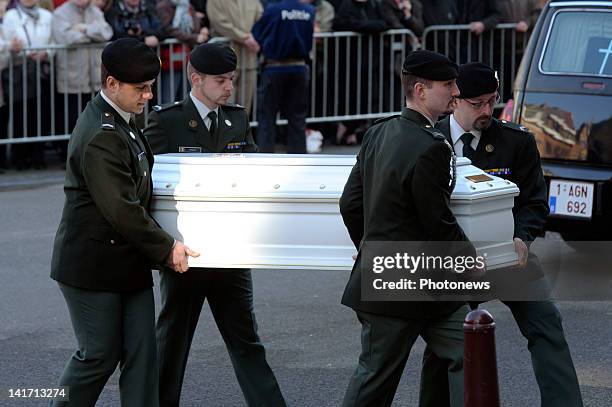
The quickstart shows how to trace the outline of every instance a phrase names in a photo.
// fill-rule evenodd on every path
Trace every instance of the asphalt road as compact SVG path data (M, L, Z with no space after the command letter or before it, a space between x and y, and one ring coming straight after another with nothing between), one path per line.
M64 301L55 283L48 277L53 238L61 213L63 194L57 172L31 188L14 189L16 184L7 185L11 179L0 178L0 389L11 387L53 387L76 344ZM277 376L283 392L291 406L339 406L358 357L360 326L352 311L338 303L349 273L311 270L306 271L257 270L253 272L256 310L260 333L267 350L268 359ZM612 407L612 301L559 301L568 341L571 347L586 407ZM183 389L183 406L245 406L228 357L208 309L203 312L194 340ZM506 307L497 301L484 305L496 318L497 353L501 396L504 407L539 407L539 393L532 371L526 345ZM424 344L419 339L410 357L395 399L394 406L415 406L418 396L419 366ZM611 268L610 263L600 262L600 267L585 267L584 275L566 282L566 291L580 291L585 282ZM118 377L116 372L105 388L98 406L119 406ZM0 406L45 406L42 400L5 400L0 400ZM612 286L606 276L595 286L608 293ZM546 246L553 237L539 243Z

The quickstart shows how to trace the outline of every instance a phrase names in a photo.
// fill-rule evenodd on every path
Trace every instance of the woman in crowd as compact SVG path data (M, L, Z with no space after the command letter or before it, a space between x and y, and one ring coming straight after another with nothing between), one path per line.
M4 39L2 31L2 21L8 5L8 0L0 0L0 72L6 68L8 60L8 51L18 52L20 49L20 43L13 41L13 45ZM2 84L0 80L0 140L6 138L7 123L8 119L8 114L5 103L2 88ZM6 159L6 149L5 145L0 145L0 174L4 172L3 170L7 168L8 166Z
M167 37L176 38L181 44L161 46L160 53L162 64L161 80L162 92L161 102L165 103L183 99L183 87L187 88L188 84L183 82L183 74L186 67L186 59L190 52L192 47L205 42L209 39L209 32L207 27L202 26L202 21L198 16L188 0L159 0L156 6L157 14Z
M102 45L92 46L96 43L102 44L109 40L113 34L112 29L105 19L101 10L92 4L90 0L69 0L53 11L53 34L56 43L71 47L57 52L56 61L56 80L58 95L56 110L59 114L56 115L56 134L70 134L80 113L89 101L101 87L100 64ZM64 161L66 157L66 142L61 142L60 152Z
M19 0L14 8L7 11L3 20L2 27L4 38L12 44L19 44L19 47L13 46L10 60L12 60L12 72L8 67L2 72L3 91L5 96L10 94L9 83L13 90L12 109L12 134L14 138L42 136L48 134L50 119L49 65L51 54L45 50L28 50L32 47L44 47L52 44L52 13L40 7L37 0ZM44 169L43 143L37 143L17 143L13 149L13 161L18 170L31 167ZM14 52L22 46L21 52ZM11 103L8 99L4 103Z

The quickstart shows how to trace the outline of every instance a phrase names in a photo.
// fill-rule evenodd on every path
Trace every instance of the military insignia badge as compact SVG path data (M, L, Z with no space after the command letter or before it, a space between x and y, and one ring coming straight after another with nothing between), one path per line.
M240 142L236 142L228 143L224 148L230 150L239 149L247 145L248 144L246 141L242 141Z
M510 168L493 168L491 169L486 169L484 170L487 174L492 175L508 175L512 174L512 172Z
M189 121L189 125L192 129L193 128L197 127L198 124L196 120L193 119Z

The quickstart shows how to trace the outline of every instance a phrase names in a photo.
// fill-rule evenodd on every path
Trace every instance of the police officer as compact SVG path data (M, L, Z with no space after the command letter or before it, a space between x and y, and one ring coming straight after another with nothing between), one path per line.
M160 70L160 60L149 47L134 39L121 39L107 45L102 53L102 90L87 106L81 115L69 141L64 190L66 197L62 216L55 239L50 276L57 281L67 304L78 345L77 349L68 362L60 379L60 386L69 386L69 401L55 401L54 406L94 406L101 391L118 364L122 367L119 382L122 405L149 407L159 406L157 391L158 378L154 324L154 307L151 270L152 265L165 263L178 272L187 271L187 255L198 256L160 228L148 211L152 192L151 172L153 156L146 140L133 122L133 114L139 114L152 96L152 85Z
M315 7L300 0L284 0L278 3L268 5L260 19L253 25L252 36L261 46L261 51L265 59L259 86L257 115L258 121L257 139L261 152L274 152L276 137L276 116L280 110L288 122L286 132L288 153L306 153L306 138L305 134L309 89L309 70L306 62L312 47L315 18Z
M437 117L449 111L452 102L459 93L456 86L457 66L446 57L430 51L411 52L403 63L402 84L406 99L406 106L400 115L380 120L366 132L361 148L340 200L340 210L354 245L360 249L362 241L468 241L450 208L450 196L453 185L453 150L443 136L433 128ZM411 348L418 336L422 336L437 356L448 362L448 373L453 407L463 407L463 337L462 322L468 310L465 304L452 302L368 302L361 299L361 254L359 252L341 302L354 309L362 326L362 351L357 368L351 379L342 406L390 406Z
M161 272L161 288L162 306L157 325L158 352L160 368L160 400L162 406L178 406L186 364L192 340L204 301L208 300L214 318L229 352L238 381L249 406L286 406L275 376L265 358L265 351L257 333L253 302L253 294L251 273L249 269L213 269L195 268L180 276L165 270ZM232 49L225 45L209 43L200 45L191 52L188 75L192 87L191 92L183 101L155 107L150 119L150 124L145 133L156 153L179 152L256 152L257 148L251 136L248 115L243 107L226 104L231 94L237 58Z
M536 257L529 254L528 246L541 232L548 214L547 192L535 139L524 127L505 121L492 118L494 105L499 101L498 82L495 72L488 66L480 63L470 63L460 66L457 83L461 94L451 115L438 123L437 127L453 145L457 155L469 157L473 164L488 173L510 180L518 185L520 193L515 199L513 211L515 249L519 257L519 269L503 270L495 273L512 273L512 282L518 286L513 291L532 291L534 296L542 297L542 301L504 301L511 311L523 335L527 339L534 371L541 392L541 406L546 407L578 407L583 406L578 382L569 349L565 339L559 311L550 296L550 292ZM439 389L447 387L446 364L438 359L429 347L425 350L421 395L426 405L443 407L450 404ZM506 284L511 282L507 279L503 279Z

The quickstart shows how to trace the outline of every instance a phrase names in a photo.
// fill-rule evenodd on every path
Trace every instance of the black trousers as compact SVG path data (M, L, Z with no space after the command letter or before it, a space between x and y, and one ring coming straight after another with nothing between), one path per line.
M503 302L509 307L522 334L527 340L527 346L531 356L534 373L540 390L542 407L582 407L583 404L579 385L569 348L564 335L561 316L553 300L547 301L517 302ZM449 406L447 386L446 363L438 358L430 349L426 347L423 359L423 369L421 379L421 406L443 407Z
M274 152L276 140L276 117L279 111L288 122L286 131L287 139L287 153L306 153L306 137L305 133L307 109L309 97L309 67L304 66L268 67L263 70L259 87L257 117L258 121L257 138L257 143L261 152L268 153Z
M362 350L357 367L350 381L341 407L390 407L392 403L409 355L414 343L419 336L423 338L432 351L444 364L444 378L446 382L444 387L452 407L463 407L464 402L463 391L463 321L468 311L467 306L463 306L451 314L441 317L408 319L372 314L356 311L357 316L362 325L361 338Z
M210 269L192 268L183 275L168 271L162 271L160 284L162 307L157 323L158 356L160 375L160 406L178 406L188 356L193 337L204 301L207 299L214 318L228 350L238 382L249 406L283 407L286 405L275 377L265 358L265 351L257 332L257 326L253 306L253 295L251 273L249 269Z
M69 401L55 401L51 405L57 407L83 407L94 406L108 379L119 365L121 371L119 382L121 406L128 407L159 407L157 390L158 382L154 325L154 302L152 288L134 292L123 293L86 290L59 284L61 292L66 300L78 346L66 365L59 381L59 385L69 387Z

